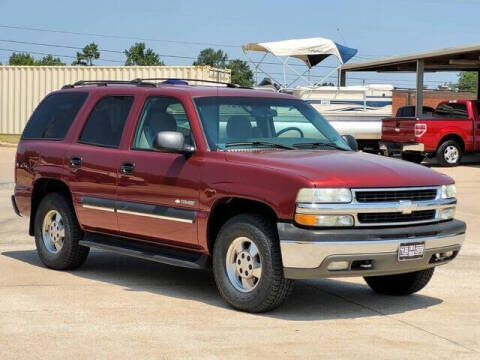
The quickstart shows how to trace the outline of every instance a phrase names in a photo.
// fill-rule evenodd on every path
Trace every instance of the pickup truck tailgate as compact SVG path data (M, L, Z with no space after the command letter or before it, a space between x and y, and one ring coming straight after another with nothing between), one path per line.
M405 142L416 142L415 133L415 125L417 122L417 120L413 118L387 118L382 120L382 141L407 143Z

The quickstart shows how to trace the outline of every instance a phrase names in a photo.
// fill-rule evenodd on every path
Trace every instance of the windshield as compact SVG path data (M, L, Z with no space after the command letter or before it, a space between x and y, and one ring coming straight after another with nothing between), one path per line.
M342 138L318 112L302 100L275 98L243 97L203 97L194 99L209 146L213 150L223 150L235 147L247 148L254 147L276 147L286 149L310 148L315 149L332 149L351 150Z

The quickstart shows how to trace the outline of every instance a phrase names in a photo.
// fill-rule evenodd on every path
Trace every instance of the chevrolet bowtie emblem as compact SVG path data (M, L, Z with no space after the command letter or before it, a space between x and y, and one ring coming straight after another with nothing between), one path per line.
M416 204L412 203L412 201L410 200L400 200L398 205L398 209L403 213L401 214L411 214L414 209L415 207L416 209Z

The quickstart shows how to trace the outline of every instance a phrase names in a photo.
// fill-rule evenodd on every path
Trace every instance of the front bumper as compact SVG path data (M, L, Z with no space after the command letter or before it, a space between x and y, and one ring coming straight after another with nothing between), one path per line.
M445 222L425 225L392 228L311 230L300 228L290 223L277 223L285 278L295 279L334 277L388 275L421 270L449 262L457 255L464 241L466 224L458 219ZM412 243L421 241L425 242L424 255L421 259L398 261L398 250L400 243ZM344 270L329 270L329 264L340 261L348 262L348 267ZM452 255L436 261L436 254L451 252ZM362 266L369 263L368 267Z
M423 153L425 151L425 147L423 143L406 143L386 142L379 142L379 149L383 152L387 154L395 153L400 152L419 152Z

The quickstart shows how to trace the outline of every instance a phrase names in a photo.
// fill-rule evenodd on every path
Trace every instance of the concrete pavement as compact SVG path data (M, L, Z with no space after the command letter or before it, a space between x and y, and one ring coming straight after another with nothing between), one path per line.
M178 268L93 250L84 266L75 271L61 272L45 269L36 254L33 239L27 235L27 220L16 216L10 206L9 196L12 190L14 149L0 148L0 336L0 359L198 359L293 358L312 359L327 358L384 359L480 359L480 243L478 215L480 211L480 164L472 163L452 169L434 168L454 177L457 182L459 203L457 215L469 225L466 242L458 258L449 265L439 267L429 285L417 295L402 297L381 296L371 292L361 279L298 281L292 295L282 307L270 313L255 315L235 311L226 306L218 294L211 273Z

